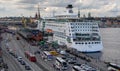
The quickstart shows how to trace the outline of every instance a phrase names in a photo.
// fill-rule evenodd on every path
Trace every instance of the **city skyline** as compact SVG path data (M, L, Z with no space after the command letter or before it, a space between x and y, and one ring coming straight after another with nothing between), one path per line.
M23 16L23 15L28 17L31 16L35 16L35 14L37 11L38 4L39 4L41 15L42 16L52 16L53 12L53 11L57 13L61 13L61 12L65 11L65 7L69 4L72 4L74 8L75 9L73 9L76 14L78 12L78 8L80 10L81 14L82 17L85 13L86 16L89 12L93 15L91 16L105 17L103 16L112 17L119 16L120 14L120 7L119 0L64 0L66 1L60 0L0 0L0 17L11 16L17 16L15 17Z

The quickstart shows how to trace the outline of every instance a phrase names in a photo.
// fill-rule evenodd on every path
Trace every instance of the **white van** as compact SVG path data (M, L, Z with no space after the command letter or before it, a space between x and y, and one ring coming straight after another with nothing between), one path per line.
M80 66L73 66L72 69L72 71L81 71L82 69L81 70Z
M55 66L56 68L60 70L64 70L68 69L68 66L65 60L64 60L60 57L56 57Z
M51 52L45 51L43 51L43 57L48 60L52 60L53 56L49 53Z

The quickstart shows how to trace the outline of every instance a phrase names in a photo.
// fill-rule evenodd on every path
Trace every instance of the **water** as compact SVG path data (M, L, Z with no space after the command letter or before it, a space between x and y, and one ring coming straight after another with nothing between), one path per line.
M94 53L89 53L88 55L92 56L93 57L97 58L104 61L114 62L115 63L120 64L120 36L119 38L120 34L120 28L102 28L100 29L103 43L104 48L102 52Z

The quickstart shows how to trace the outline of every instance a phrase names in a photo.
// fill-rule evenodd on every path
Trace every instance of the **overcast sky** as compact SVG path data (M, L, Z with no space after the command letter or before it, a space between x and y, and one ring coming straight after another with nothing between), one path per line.
M39 3L40 7L42 17L43 16L51 16L54 10L57 13L63 12L65 11L65 7L69 4L73 4L74 8L75 9L73 9L76 14L79 8L81 11L81 15L82 17L84 13L86 16L88 12L91 12L92 16L116 16L120 15L120 0L0 0L0 17L9 16L23 16L21 15L28 16L34 16L37 11L37 7Z

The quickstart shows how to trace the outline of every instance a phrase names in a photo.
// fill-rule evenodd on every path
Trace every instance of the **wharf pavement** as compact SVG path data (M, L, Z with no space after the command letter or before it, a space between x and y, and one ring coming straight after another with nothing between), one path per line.
M93 58L78 51L72 52L71 51L69 52L68 53L79 58L81 62L82 61L83 61L89 65L101 71L108 71L108 69L107 64L103 61L96 59ZM67 50L67 48L65 47L61 50ZM49 44L48 46L50 46ZM59 47L61 47L60 45ZM38 46L37 45L37 47L38 47Z

